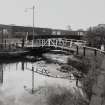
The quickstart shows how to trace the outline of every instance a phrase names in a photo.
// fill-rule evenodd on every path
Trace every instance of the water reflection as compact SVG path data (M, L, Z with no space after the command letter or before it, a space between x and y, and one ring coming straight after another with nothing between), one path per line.
M0 83L3 83L3 65L1 63L0 68Z
M29 88L31 89L32 83L31 84L32 80L32 72L26 69L26 63L27 63L29 68L30 68L32 67L31 62L23 62L19 61L21 62L11 63L6 63L0 64L0 83L1 83L0 87L0 91L1 91L5 94L18 94L22 92L20 91L24 91L24 87L25 85Z
M0 64L0 84L1 82L0 89L0 103L2 100L3 104L2 105L45 105L43 104L38 104L36 100L39 102L38 95L40 98L40 93L42 96L42 98L44 98L43 95L44 93L42 92L47 86L56 87L58 86L67 88L73 90L75 86L75 81L70 81L66 79L60 78L54 78L50 76L47 76L39 74L38 72L45 74L47 73L46 69L49 71L47 72L52 74L49 74L55 76L58 75L58 77L64 75L66 78L66 74L62 73L58 70L57 70L60 66L59 64L51 63L47 63L46 60L41 60L33 62L26 61L22 60L23 61L7 62ZM30 91L32 94L32 88L36 94L34 95L30 94ZM37 71L37 73L35 72L36 71L32 72L32 66L35 68L33 69ZM31 80L34 75L34 81ZM42 68L43 66L44 70L42 72ZM31 83L33 82L33 84ZM38 92L39 90L39 94ZM46 94L48 94L47 92ZM1 103L0 104L1 105Z
M0 64L0 83L3 84L2 87L3 88L9 91L14 88L14 89L18 89L19 92L19 87L21 88L20 90L25 88L24 87L24 86L29 88L32 89L32 82L33 81L32 78L34 73L34 76L35 76L34 81L36 83L33 83L34 84L36 85L34 86L33 87L36 88L40 85L45 85L46 80L49 83L47 84L52 84L57 82L59 79L59 83L62 83L60 84L64 85L62 81L64 80L60 80L60 79L64 79L59 77L65 77L67 78L69 74L62 73L58 70L57 69L61 66L58 64L56 64L52 62L53 63L47 63L46 60L41 60L43 59L36 61L32 62L21 60L23 61L10 62L8 62ZM32 66L34 66L34 71L33 75L32 72Z
M1 89L1 86L2 86L3 89L5 90L5 89L9 91L11 91L11 89L15 89L18 88L19 91L19 86L21 89L24 89L24 86L27 86L28 88L32 89L32 84L34 84L34 82L35 82L35 88L37 88L38 85L36 85L36 82L37 82L37 84L40 84L40 82L37 82L37 81L41 81L37 79L41 79L41 78L47 78L44 76L34 72L32 72L32 66L34 66L34 69L36 69L37 68L37 62L40 62L40 61L37 61L37 62L24 62L24 61L14 62L14 63L12 62L12 63L2 63L2 64L0 64L0 82L2 85L0 86ZM34 80L32 80L33 75L35 75L35 81ZM43 84L43 83L42 84ZM34 87L34 86L33 87Z
M24 72L24 62L21 62L21 68Z

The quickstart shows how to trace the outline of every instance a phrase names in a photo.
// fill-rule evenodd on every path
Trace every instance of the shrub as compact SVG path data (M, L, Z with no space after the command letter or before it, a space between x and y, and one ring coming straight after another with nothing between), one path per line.
M68 58L68 65L71 65L72 66L83 73L87 74L88 71L90 67L90 63L88 58L84 57L79 57L79 60L70 60L72 59Z

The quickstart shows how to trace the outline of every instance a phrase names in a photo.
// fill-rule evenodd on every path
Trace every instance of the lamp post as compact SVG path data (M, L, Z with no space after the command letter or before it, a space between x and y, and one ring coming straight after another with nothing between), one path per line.
M33 6L33 38L32 47L34 47L34 32L35 34L34 27L34 12L35 6Z
M32 19L33 17L32 21L33 19L33 35L32 39L33 37L32 44L32 49L34 46L34 36L35 32L34 27L34 11L35 7L34 4L32 8L26 8L26 12L28 9L32 9L33 10L33 14Z
M32 18L33 22L33 35L32 39L33 37L32 44L32 48L34 48L34 32L35 34L34 25L34 11L35 7L34 4L32 8L26 8L26 13L28 9L32 9L33 10L33 14ZM34 92L34 67L32 65L32 95Z

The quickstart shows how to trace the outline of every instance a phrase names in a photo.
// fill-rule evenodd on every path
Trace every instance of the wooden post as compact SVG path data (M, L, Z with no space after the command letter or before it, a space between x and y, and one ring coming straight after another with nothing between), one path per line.
M94 53L94 55L97 56L97 50L95 48Z
M6 47L6 39L5 41L5 49Z
M34 92L34 67L32 67L32 95Z
M79 54L78 47L77 45L77 56Z
M86 47L83 47L83 56L87 55L86 54Z

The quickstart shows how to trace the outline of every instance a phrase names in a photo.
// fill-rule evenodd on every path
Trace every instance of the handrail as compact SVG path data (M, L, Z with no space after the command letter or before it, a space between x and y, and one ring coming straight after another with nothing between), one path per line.
M83 47L84 47L88 49L99 51L103 53L105 53L105 51L102 50L94 47L82 46Z
M63 48L65 49L65 48L69 50L73 48L75 48L73 49L78 51L79 49L77 48L82 48L83 50L84 57L86 52L85 50L88 49L93 50L95 55L97 55L97 51L102 52L100 53L105 53L105 51L104 51L100 49L98 49L94 47L90 47L86 46L86 41L80 40L75 40L76 42L73 41L73 39L64 39L66 40L62 39L58 40L60 39L35 39L38 40L38 43L36 43L36 47L37 45L41 47L42 47L46 46L51 47L51 46Z

